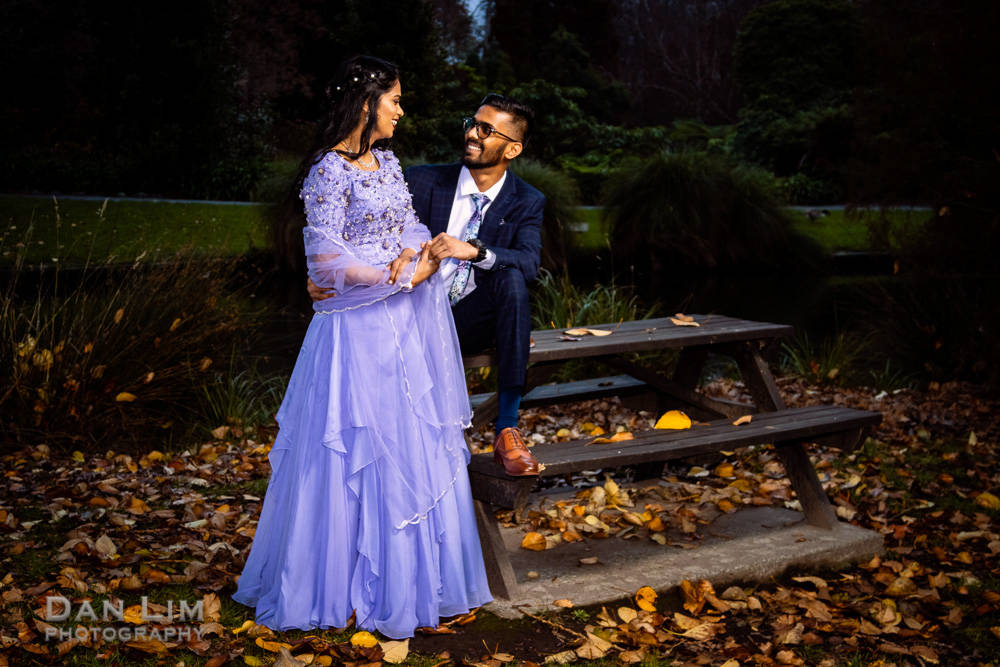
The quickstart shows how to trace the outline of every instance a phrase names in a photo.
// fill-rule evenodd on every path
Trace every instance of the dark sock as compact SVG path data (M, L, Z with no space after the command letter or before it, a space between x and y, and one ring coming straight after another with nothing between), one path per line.
M503 429L511 427L516 427L518 423L518 413L523 387L513 387L498 391L499 405L495 428L495 433L499 434Z

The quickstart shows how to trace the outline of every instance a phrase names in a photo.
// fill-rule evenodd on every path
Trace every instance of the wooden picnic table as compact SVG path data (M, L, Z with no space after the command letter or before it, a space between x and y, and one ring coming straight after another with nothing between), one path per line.
M774 444L809 524L831 529L838 521L806 452L805 443L822 441L848 450L858 444L865 430L880 422L881 414L835 406L786 409L764 354L793 332L792 326L713 315L691 315L696 326L679 325L668 317L586 327L614 331L610 336L581 336L579 340L565 340L565 330L533 330L524 406L650 391L658 394L661 410L670 405L705 423L686 430L653 430L635 433L634 439L588 447L591 439L534 446L531 450L545 467L540 477L628 465L639 469L637 476L658 476L665 461L757 444ZM513 507L519 512L524 508L537 477L510 477L489 453L473 454L469 469L487 570L494 595L508 598L517 585L495 518L495 507ZM708 354L726 355L735 361L754 404L710 398L696 391ZM544 385L565 362L582 359L601 360L616 369L621 375L558 385ZM629 358L635 353L678 349L679 355L670 376L659 369L640 366ZM473 396L475 427L496 417L497 395ZM492 355L486 353L465 357L466 368L493 365ZM750 424L733 426L733 419L754 414Z

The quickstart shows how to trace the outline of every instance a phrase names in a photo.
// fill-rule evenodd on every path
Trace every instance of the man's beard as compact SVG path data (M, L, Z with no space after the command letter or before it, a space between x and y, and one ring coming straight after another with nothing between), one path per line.
M479 147L479 154L475 157L468 157L463 155L461 163L468 168L487 168L495 166L500 163L502 156L502 147L498 147L492 155L487 155L484 151L484 146L482 142L471 141L467 141L465 146L472 145Z

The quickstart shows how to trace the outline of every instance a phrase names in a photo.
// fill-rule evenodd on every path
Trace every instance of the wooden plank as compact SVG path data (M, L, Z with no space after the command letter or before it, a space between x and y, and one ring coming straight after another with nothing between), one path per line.
M476 499L474 505L478 529L487 577L491 593L495 596L507 599L511 599L517 588L516 576L505 547L494 512L494 508Z
M619 357L612 357L607 360L609 364L628 374L641 380L658 391L687 404L686 409L693 412L692 416L701 419L715 419L723 417L730 417L734 419L752 411L752 406L743 406L729 402L722 402L698 393L692 389L683 386L655 372L637 365L626 359Z
M579 341L562 341L564 329L548 330L536 330L531 333L536 345L529 352L530 361L535 362L583 358L611 354L637 352L670 348L675 349L698 345L712 345L731 341L762 340L790 336L794 329L787 325L742 320L716 315L693 315L700 327L683 327L675 325L667 318L623 322L620 327L616 323L592 326L614 331L612 335L603 337L585 336ZM467 368L494 365L493 355L488 352L467 356L463 360Z
M547 405L612 396L621 396L646 391L650 388L643 382L627 375L618 375L557 384L547 384L536 387L523 396L520 407L530 407L538 405ZM470 402L474 409L494 394L483 393L470 396Z
M751 423L734 428L727 419L681 431L656 430L636 432L633 440L589 446L591 439L535 446L531 450L546 467L540 476L555 476L593 468L616 467L652 461L676 459L699 454L757 444L804 440L876 424L881 421L881 414L835 406L815 406L807 408L797 408L755 415ZM509 479L500 467L492 461L492 454L479 454L472 457L469 469L484 475Z

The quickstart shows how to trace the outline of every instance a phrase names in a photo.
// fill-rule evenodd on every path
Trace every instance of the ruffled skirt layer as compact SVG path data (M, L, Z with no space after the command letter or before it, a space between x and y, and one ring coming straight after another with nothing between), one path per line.
M462 433L470 414L457 338L442 287L433 278L410 293L401 293L356 310L313 316L278 415L280 430L269 457L273 469L254 540L234 600L256 608L256 622L276 630L344 627L355 612L357 626L395 638L411 637L416 627L437 625L439 617L459 614L490 601L466 468L469 458Z

